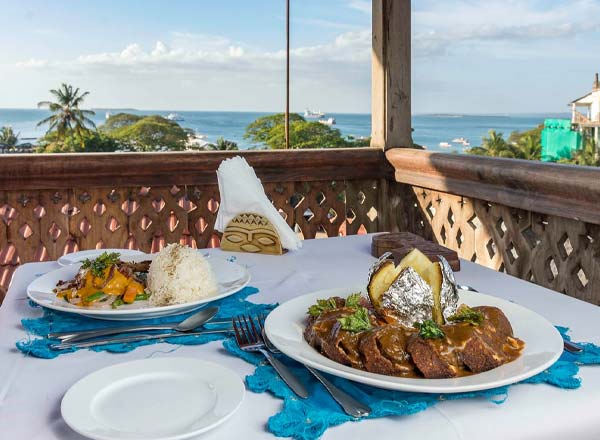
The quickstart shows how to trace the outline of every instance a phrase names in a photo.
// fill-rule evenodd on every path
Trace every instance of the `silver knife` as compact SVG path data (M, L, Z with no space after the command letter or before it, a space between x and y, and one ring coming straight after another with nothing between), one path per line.
M134 335L125 337L96 339L92 341L77 342L69 343L68 342L53 344L49 347L54 350L63 350L73 348L85 348L111 344L135 342L158 339L166 339L176 337L205 335L210 334L215 334L230 333L232 329L216 329L212 330L206 330L195 332L182 333L178 332L173 332L157 334L150 334Z

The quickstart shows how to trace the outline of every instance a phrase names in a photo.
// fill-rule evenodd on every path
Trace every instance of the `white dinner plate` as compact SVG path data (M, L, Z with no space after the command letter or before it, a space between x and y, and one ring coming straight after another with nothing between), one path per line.
M237 374L222 365L190 358L165 357L140 360L113 365L99 370L81 379L70 388L62 399L61 414L67 425L81 435L98 440L126 439L131 440L179 440L193 437L216 427L229 418L239 407L242 402L245 390L243 382Z
M112 251L120 254L123 261L127 261L131 257L136 257L140 255L145 255L142 251L126 249L94 249L92 250L78 251L61 256L57 261L58 264L62 266L67 266L79 263L86 259L93 259L105 252L111 253Z
M217 295L192 302L167 306L151 307L147 301L141 301L130 304L123 305L116 309L88 307L79 307L57 297L53 291L59 280L65 281L73 278L79 270L80 264L75 264L52 271L34 280L27 288L27 296L36 303L47 308L64 312L73 313L93 318L109 320L137 320L181 314L200 308L213 301L224 298L237 292L247 285L250 280L250 274L246 268L236 263L219 257L211 256L208 261L212 268L219 286L219 290ZM152 260L156 254L143 254L131 257L127 259L133 261Z
M371 373L340 364L322 355L303 339L307 308L319 299L334 296L346 297L352 293L363 290L360 286L352 288L340 288L315 292L291 300L282 304L269 314L265 323L265 329L268 337L278 349L293 359L322 371L358 382L382 388L405 391L432 393L455 393L489 389L517 382L535 375L553 364L563 352L563 341L561 336L552 324L536 313L517 304L488 295L460 290L460 301L470 306L490 305L500 308L511 322L515 336L523 340L526 345L519 358L490 371L463 377L447 379L402 378Z

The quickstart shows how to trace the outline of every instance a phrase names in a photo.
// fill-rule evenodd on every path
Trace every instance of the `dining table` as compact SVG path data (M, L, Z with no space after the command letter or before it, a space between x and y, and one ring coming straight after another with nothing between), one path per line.
M21 326L21 319L41 316L41 309L31 307L26 295L27 286L37 277L60 267L56 262L24 263L16 270L6 296L0 308L0 438L14 440L83 439L61 419L60 405L62 397L75 382L98 369L123 362L154 357L188 357L211 361L232 369L242 378L254 371L254 366L224 351L221 340L201 345L176 345L161 343L139 347L128 353L97 352L84 349L52 359L40 359L25 355L16 349L15 343L30 337ZM334 440L361 439L486 439L600 439L600 367L583 365L579 372L582 382L580 389L568 390L544 384L519 384L509 388L508 397L501 405L482 397L444 401L416 414L365 420L343 424L326 430L322 438ZM250 284L260 292L249 297L249 301L260 303L280 303L317 290L366 284L368 268L376 259L370 254L372 234L305 240L301 249L277 256L242 253L226 253L219 249L204 250L212 255L224 255L247 267L252 277ZM515 302L538 313L555 325L568 327L573 340L600 343L600 311L599 307L463 259L460 271L455 274L457 283L470 286L481 292ZM281 409L282 401L267 393L254 393L247 390L240 408L226 423L198 437L208 439L267 439L275 437L266 428L267 420ZM164 402L167 413L169 402Z

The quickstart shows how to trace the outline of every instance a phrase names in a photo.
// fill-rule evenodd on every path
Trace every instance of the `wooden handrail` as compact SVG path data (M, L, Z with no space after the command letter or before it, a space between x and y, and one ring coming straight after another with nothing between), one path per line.
M546 163L533 161L438 153L410 149L396 148L386 152L386 156L395 169L395 180L403 183L478 199L536 212L600 224L600 168Z
M371 148L351 148L346 149L243 151L219 152L128 153L45 154L3 155L0 159L0 190L55 189L83 187L90 188L142 185L148 186L166 184L188 185L216 184L216 170L222 160L238 155L245 157L264 182L279 182L384 178L392 178L393 170L386 160L382 150Z

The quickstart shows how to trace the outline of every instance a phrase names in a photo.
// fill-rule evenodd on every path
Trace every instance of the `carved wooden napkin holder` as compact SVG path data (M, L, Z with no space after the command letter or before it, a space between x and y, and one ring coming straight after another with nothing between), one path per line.
M267 217L254 213L240 213L231 220L226 227L222 237L220 246L223 251L243 252L274 255L282 255L284 251L282 247L280 238L276 230Z

